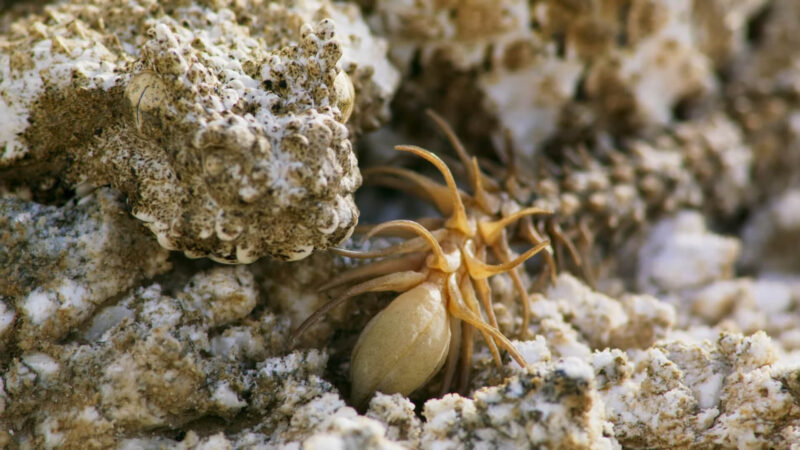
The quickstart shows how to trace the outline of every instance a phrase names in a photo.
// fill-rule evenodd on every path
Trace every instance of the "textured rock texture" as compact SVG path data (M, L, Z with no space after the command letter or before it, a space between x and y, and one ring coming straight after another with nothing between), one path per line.
M20 16L0 40L0 174L13 185L27 183L32 176L55 179L71 187L110 185L127 196L134 216L145 223L166 249L181 250L191 257L209 256L224 263L249 262L267 254L282 259L297 259L341 241L351 231L359 216L351 195L361 182L350 136L380 124L397 79L385 56L385 43L371 36L356 7L322 2L131 2L111 1L73 2L45 8L41 15ZM352 127L344 126L352 112Z
M127 291L143 280L169 270L168 252L157 245L143 227L131 220L118 194L104 188L82 198L75 199L60 207L43 205L14 198L0 198L0 258L0 295L4 310L0 343L10 339L18 345L27 346L29 342L60 339L93 315L104 302Z
M517 152L530 158L548 140L589 123L592 128L629 132L675 121L675 108L715 94L721 86L714 70L726 68L747 46L747 24L766 2L757 0L727 2L679 0L585 1L577 2L510 0L471 0L402 2L373 0L370 18L376 29L392 41L392 58L406 73L398 102L408 104L400 109L412 113L420 102L433 105L462 127L465 134L485 139L487 131L496 143L510 136Z
M622 1L479 0L395 1L263 0L74 0L56 3L17 1L0 11L0 448L352 449L441 448L790 448L800 441L800 226L799 89L798 1L792 0L626 0ZM386 150L397 144L424 144L443 158L465 192L476 192L463 164L423 117L431 107L449 119L486 176L481 179L503 218L528 205L554 211L527 223L553 246L520 268L519 281L504 273L489 279L497 325L528 363L523 367L503 352L498 366L485 340L477 338L458 385L446 390L443 372L408 397L375 393L363 406L351 404L350 355L363 328L397 294L375 293L356 297L333 310L299 337L291 332L338 293L319 290L323 283L365 261L312 250L338 246L361 251L380 249L407 237L389 235L364 242L347 239L359 217L353 196L369 163L420 169ZM358 206L382 220L431 216L416 198L368 186ZM523 222L507 228L511 253L529 247ZM518 284L528 292L529 326L524 325ZM421 221L433 230L443 221L428 217ZM364 179L381 184L373 169Z

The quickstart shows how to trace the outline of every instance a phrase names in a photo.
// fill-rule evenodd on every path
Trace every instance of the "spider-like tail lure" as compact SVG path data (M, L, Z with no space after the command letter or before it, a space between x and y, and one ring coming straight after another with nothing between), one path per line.
M523 222L524 236L534 245L519 256L510 249L507 227L532 216L552 213L537 207L521 208L512 200L501 198L497 182L481 172L476 157L470 157L447 124L433 113L428 113L442 129L455 149L466 171L471 193L460 191L448 166L435 154L416 146L396 146L396 150L413 154L433 164L444 178L445 185L407 169L395 167L380 167L366 170L364 175L377 178L379 183L402 188L430 201L447 218L438 220L394 220L371 227L364 239L388 232L408 239L386 248L362 252L340 249L331 250L345 257L377 261L345 271L321 286L320 290L349 285L342 293L315 312L294 333L301 334L323 316L352 297L369 292L393 291L401 293L369 322L359 337L351 357L352 400L357 405L363 405L374 392L409 394L426 384L444 367L442 392L447 392L453 384L456 373L460 373L459 385L466 386L473 350L473 335L475 331L482 335L496 363L502 366L500 350L505 350L521 367L526 364L523 357L499 329L493 308L489 278L506 272L510 275L522 305L522 334L526 333L530 319L529 298L518 269L521 264L542 250L551 276L555 270L549 241L541 238L529 220ZM497 264L488 263L490 251Z

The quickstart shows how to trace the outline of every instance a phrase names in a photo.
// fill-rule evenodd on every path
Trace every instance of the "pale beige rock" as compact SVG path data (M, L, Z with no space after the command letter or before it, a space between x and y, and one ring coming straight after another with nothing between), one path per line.
M12 438L17 445L76 448L81 446L108 447L127 435L133 436L155 427L175 427L207 414L230 419L248 405L243 394L249 391L247 366L284 350L286 325L268 312L249 317L255 305L257 296L252 275L245 269L218 268L196 274L178 293L167 295L158 284L139 289L95 315L86 333L79 339L64 343L30 338L19 357L11 357L2 374L4 409L1 413L4 423L18 432ZM248 337L231 343L230 333L236 331ZM212 330L225 326L228 334L217 335ZM263 383L263 375L254 374L256 383Z
M674 325L676 313L672 306L647 295L626 295L619 301L592 290L573 277L565 274L560 276L547 292L547 298L560 302L564 314L570 317L569 322L578 329L592 348L599 349L610 347L626 350L632 348L647 348L660 338L665 336L667 331Z
M471 399L452 394L426 402L424 412L426 420L423 426L422 447L453 449L469 446L499 448L530 448L541 446L552 448L620 448L615 440L604 435L610 429L602 414L602 403L596 396L593 371L589 365L577 359L571 358L557 363L544 370L536 370L513 376L500 385L478 390Z
M396 83L396 74L384 56L386 44L370 35L357 9L325 1L293 3L200 1L196 3L106 0L87 4L77 1L46 7L42 15L21 16L0 39L0 175L12 185L26 184L31 176L64 178L73 187L110 185L127 195L133 215L148 226L164 248L184 251L190 257L207 256L226 263L246 263L268 254L281 259L301 259L315 249L336 245L350 234L359 214L351 196L361 181L349 134L376 126L387 118L386 105ZM353 76L356 94L335 88L335 80L346 72ZM350 108L356 103L349 132L339 106Z
M161 249L144 228L127 214L123 198L103 187L82 198L77 198L61 206L50 206L14 198L0 198L0 291L0 347L10 339L24 349L30 347L32 342L55 340L65 336L90 317L106 302L144 281L169 270L168 251ZM14 319L19 321L13 334L9 329Z
M742 263L750 268L765 272L795 272L800 267L796 253L792 249L800 237L800 189L794 188L782 193L757 209L748 221L742 234L743 243L742 256Z
M585 2L568 4L558 1L529 2L521 0L473 0L400 2L388 0L369 1L372 28L389 39L392 59L408 74L400 91L406 94L411 115L420 103L435 107L463 126L464 133L485 139L487 131L494 146L501 147L507 132L516 151L530 159L547 140L583 123L610 129L638 129L671 123L676 119L674 109L681 104L716 95L719 84L715 69L726 69L734 58L746 50L748 21L757 15L765 0L749 0L732 2L673 0L617 2Z
M716 280L731 278L734 272L734 267L742 246L738 240L731 238L709 233L701 215L691 211L684 211L671 218L667 218L659 222L649 233L639 252L639 261L640 267L637 277L637 284L640 289L651 292L678 291L699 287Z
M620 352L608 351L596 354L593 365L604 374L604 381L598 383L598 396L604 403L607 417L614 425L614 433L621 444L628 446L663 447L696 446L700 448L712 446L751 448L786 445L785 436L790 435L800 419L800 406L793 394L792 384L798 373L796 364L778 361L777 349L765 334L759 332L750 337L734 334L720 335L716 342L665 341L630 359Z
M580 2L455 0L407 2L359 1L374 27L370 32L354 4L324 0L171 2L96 0L58 5L39 16L0 18L0 32L24 52L0 45L0 72L27 74L24 81L0 74L0 135L14 142L0 150L0 303L0 448L397 448L526 447L583 448L658 447L787 448L800 437L800 314L800 290L793 250L797 126L795 2L788 0ZM197 119L229 114L245 121L204 128L197 141L227 152L266 136L301 135L311 148L335 148L388 119L387 105L397 81L376 30L397 44L388 49L404 71L403 90L393 112L399 126L416 128L420 96L458 117L468 147L497 162L488 145L509 133L537 164L519 167L518 179L505 180L506 168L484 164L502 186L505 214L513 204L546 206L589 264L577 268L557 235L550 234L561 269L553 283L530 296L531 321L527 335L519 335L522 309L509 276L490 280L499 326L530 365L522 367L505 356L499 369L479 338L464 393L441 396L437 378L412 398L375 394L365 412L350 407L349 355L364 324L396 294L372 294L343 305L290 346L290 331L338 292L318 292L318 286L357 262L322 253L287 266L269 260L236 269L168 254L129 212L147 219L143 198L195 211L193 202L224 197L261 207L257 183L236 184L241 153L200 152L202 165L172 156L195 146L196 123L184 129L171 114L196 105ZM182 209L155 231L169 247L198 229L212 236L187 253L245 262L249 254L230 253L238 227L216 219L181 225ZM317 222L320 215L305 200L346 198L357 183L352 159L351 188L325 186L320 197L280 197L320 173L300 174L276 198L305 199L291 224ZM174 164L188 171L152 190L137 181ZM245 92L277 96L282 111L236 109L252 100ZM274 134L251 129L246 114L271 116L283 125ZM319 247L335 244L350 225L324 222ZM326 56L337 41L342 55L325 67L334 71L313 78L315 56ZM270 152L297 156L298 142L268 137ZM409 141L386 127L374 141L386 148ZM277 55L286 66L264 76L260 59ZM50 83L40 107L26 101L24 93L38 92L43 79ZM537 278L540 261L531 261L521 279L526 287ZM57 118L78 114L105 121L88 120L70 128ZM203 63L203 75L182 87L179 80ZM116 153L111 169L85 162ZM106 188L95 189L91 179L114 185L128 200ZM376 202L394 214L399 209L378 194ZM249 86L242 75L279 86ZM144 174L113 170L132 167L153 170ZM349 78L356 99L339 87ZM323 92L303 101L311 84ZM47 109L68 101L76 110ZM31 124L22 113L41 109ZM300 120L300 132L280 121ZM172 94L192 91L183 104ZM332 208L346 210L354 205L345 200ZM185 185L200 189L180 198ZM307 239L298 226L291 238ZM30 58L34 42L42 59ZM308 157L308 167L326 158Z

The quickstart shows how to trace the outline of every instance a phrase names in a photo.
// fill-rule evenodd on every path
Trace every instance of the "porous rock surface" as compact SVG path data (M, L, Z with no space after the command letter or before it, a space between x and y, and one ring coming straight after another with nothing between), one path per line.
M314 249L334 245L347 236L359 217L351 195L362 182L350 141L352 135L380 123L398 77L385 58L385 43L371 36L356 7L324 1L313 2L137 1L100 0L88 2L70 2L49 6L39 15L20 16L0 39L0 178L11 185L26 183L32 176L57 178L71 187L110 185L127 196L133 215L145 223L165 248L183 251L191 257L207 256L223 262L251 262L265 254L285 260L305 257ZM345 124L353 110L350 130Z
M399 2L361 0L354 4L313 0L293 1L113 2L59 3L32 16L19 16L16 7L1 20L0 136L5 138L0 167L0 448L378 448L789 448L800 439L800 280L796 271L797 135L796 22L800 4L791 0L577 2L476 0ZM264 253L290 260L310 248L269 241L248 253L249 232L274 233L260 221L287 216L291 238L307 242L320 210L354 211L350 194L359 181L350 139L392 117L395 123L372 138L382 146L423 141L398 140L398 129L415 127L421 99L440 106L466 134L469 150L508 135L533 163L511 169L480 160L513 201L553 209L552 223L577 244L587 271L564 269L530 295L531 322L520 334L522 308L508 275L491 279L497 322L529 364L522 368L506 356L498 368L482 340L477 340L466 390L442 395L436 380L410 397L375 393L365 411L349 406L349 355L362 328L395 294L360 295L332 312L300 337L291 331L336 293L320 292L317 286L360 262L322 252L289 264L270 259L235 267L170 254L162 245L228 262L244 262ZM275 193L248 191L260 166L283 170L298 161L322 167L321 172L281 172ZM344 212L339 223L311 246L334 245L356 221ZM386 109L398 79L384 58L385 44L403 74L401 95ZM520 279L530 287L542 268L533 260ZM239 230L219 208L231 204L245 225ZM343 169L333 178L314 184L333 160ZM329 158L302 152L325 147ZM353 248L388 244L378 239Z
M732 279L725 269L732 259L717 258L710 252L687 252L682 259L691 267L709 266L707 277L683 276L684 283L662 284L656 295L611 296L595 291L571 275L562 274L545 293L533 296L530 338L514 341L530 365L523 369L511 361L498 371L485 347L480 347L473 364L474 373L469 395L452 394L426 401L419 418L412 402L398 395L377 394L362 415L347 404L340 388L326 380L341 370L338 363L331 365L328 352L342 351L328 330L310 341L313 348L292 350L287 336L294 326L290 307L302 310L319 304L307 276L339 269L321 255L274 274L268 261L252 266L206 268L168 281L145 282L116 301L106 303L71 328L75 334L66 340L40 339L24 326L8 330L15 351L4 355L0 396L4 444L26 448L269 448L291 444L312 448L460 448L464 446L582 448L713 446L780 446L795 439L800 427L800 395L797 385L800 369L792 357L788 322L759 329L733 326L746 314L733 314L725 320L686 321L692 310L679 303L709 287ZM771 310L776 314L796 314L798 283L756 279L753 284L772 282L772 289L757 288L748 315ZM682 235L710 234L702 222L686 211L652 229L645 248L661 249L659 242L682 242ZM662 251L642 251L643 273L673 258ZM361 307L351 305L327 323L336 324L359 315ZM518 323L503 317L505 305L499 303L500 324L513 329ZM274 300L291 291L298 293L296 305ZM706 242L713 246L728 239L714 234ZM502 279L494 285L502 293Z
M168 252L159 246L141 225L131 220L119 195L104 187L83 198L75 199L60 207L44 205L11 197L0 197L0 274L0 305L3 319L0 328L0 344L11 340L24 347L36 341L60 339L94 314L99 306L110 298L122 294L142 281L169 270Z
M767 2L763 0L724 1L656 0L563 2L556 0L474 0L397 2L390 0L371 0L370 20L378 32L390 39L392 59L407 73L397 102L408 104L398 110L413 116L417 103L433 104L461 128L466 135L486 138L488 132L496 145L509 136L517 153L530 158L549 139L589 123L592 128L629 131L672 123L676 118L675 107L715 94L720 86L714 70L726 69L747 47L747 26Z

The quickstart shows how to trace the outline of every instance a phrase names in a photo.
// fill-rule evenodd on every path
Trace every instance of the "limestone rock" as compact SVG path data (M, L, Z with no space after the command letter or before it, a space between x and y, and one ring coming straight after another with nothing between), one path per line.
M357 10L329 2L172 2L103 0L95 2L70 2L46 7L42 14L18 18L0 40L0 178L13 186L44 177L64 177L71 186L96 186L109 184L127 196L133 215L145 223L165 248L184 251L190 257L207 256L226 263L247 263L267 254L282 259L300 259L315 249L337 244L350 233L359 216L351 196L361 181L346 122L355 101L352 132L377 125L387 117L384 110L395 84L396 75L383 56L384 45L370 36Z
M168 252L160 247L140 224L129 216L122 199L110 189L102 188L82 198L75 199L60 207L40 204L16 198L0 198L0 286L1 323L0 328L0 344L11 339L24 349L36 341L60 339L92 315L107 301L124 293L141 282L169 270ZM8 332L15 318L18 322L13 336Z

